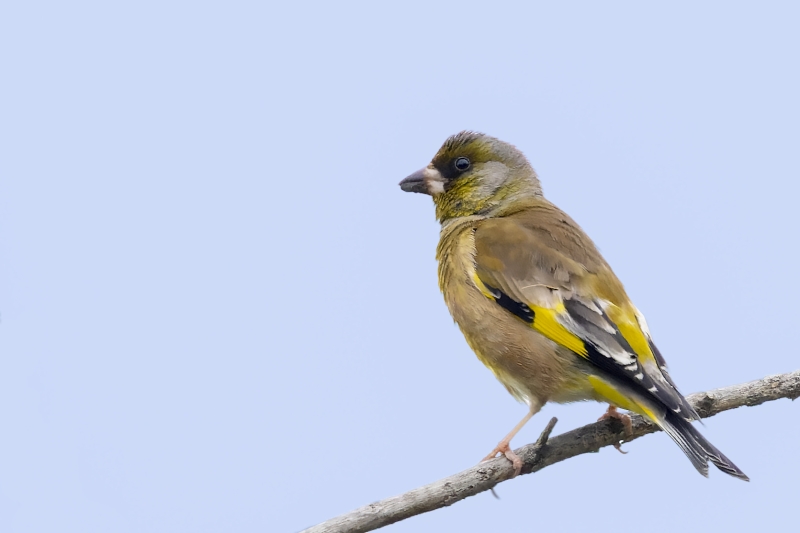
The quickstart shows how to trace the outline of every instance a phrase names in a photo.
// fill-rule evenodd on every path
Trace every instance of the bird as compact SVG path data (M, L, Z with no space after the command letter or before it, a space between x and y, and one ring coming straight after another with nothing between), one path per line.
M677 444L701 475L708 477L709 461L725 474L747 481L748 477L691 424L701 418L678 390L653 339L643 314L633 305L622 284L590 238L572 218L544 197L540 180L525 155L513 145L479 132L464 131L448 137L429 164L399 182L402 191L431 195L441 230L436 252L439 287L451 315L480 361L487 366L513 397L527 405L527 414L484 460L503 455L511 462L516 476L524 464L509 446L513 437L548 402L563 403L592 400L610 405L603 418L620 418L630 430L630 417L615 410L619 408L644 416L665 432Z

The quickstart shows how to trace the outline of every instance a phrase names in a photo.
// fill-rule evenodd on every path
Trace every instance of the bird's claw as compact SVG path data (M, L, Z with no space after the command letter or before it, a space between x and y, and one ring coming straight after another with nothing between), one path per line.
M508 442L502 442L480 462L484 462L494 458L499 454L503 454L512 464L514 471L513 478L519 475L523 466L523 460L515 453L511 449Z
M602 416L598 418L598 421L613 419L619 420L623 425L628 436L632 436L633 432L631 416L619 412L615 406L609 404L608 410ZM622 451L620 442L618 442L613 444L614 448L619 452L623 454L629 453L623 450Z

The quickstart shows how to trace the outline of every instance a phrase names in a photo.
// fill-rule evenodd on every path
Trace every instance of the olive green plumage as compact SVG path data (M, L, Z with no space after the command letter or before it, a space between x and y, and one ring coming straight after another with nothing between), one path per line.
M429 165L400 182L404 191L431 194L442 229L437 251L440 287L451 314L478 357L517 399L528 404L531 417L548 401L565 402L592 399L646 415L668 433L702 474L707 476L708 460L728 474L747 480L747 476L694 429L690 422L699 418L675 386L666 369L666 364L653 342L643 316L630 301L622 285L591 240L569 216L544 198L538 177L523 154L511 145L481 133L462 132L447 139ZM496 448L519 466L518 460L507 443L527 418Z

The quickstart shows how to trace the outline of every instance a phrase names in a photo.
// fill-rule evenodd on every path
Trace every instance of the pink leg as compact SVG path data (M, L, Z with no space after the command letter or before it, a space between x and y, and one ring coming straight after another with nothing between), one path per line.
M541 409L541 405L537 404L531 404L529 411L526 415L509 433L505 438L501 440L498 444L481 462L495 458L498 454L502 454L511 462L514 469L514 477L520 474L523 464L522 459L510 449L510 442L514 437L531 418Z
M600 421L610 419L616 419L620 421L626 429L626 433L630 436L633 432L631 417L626 414L620 413L614 405L609 405L607 411L597 420ZM621 449L620 443L615 443L613 446L621 453L626 454L628 453Z

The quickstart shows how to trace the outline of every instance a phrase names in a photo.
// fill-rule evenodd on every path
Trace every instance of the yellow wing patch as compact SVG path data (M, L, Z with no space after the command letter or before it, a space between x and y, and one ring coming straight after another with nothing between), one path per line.
M626 310L618 306L612 304L607 307L606 312L608 316L614 323L623 337L634 351L640 361L655 361L655 359L648 341L643 332L637 320L633 310Z
M584 357L588 356L584 341L572 333L561 324L556 317L559 313L564 312L564 304L560 304L554 309L535 306L530 307L534 313L534 319L532 326L535 330L554 342Z
M474 282L476 286L483 295L492 300L495 300L495 296L486 286L482 281L476 271L472 276Z

